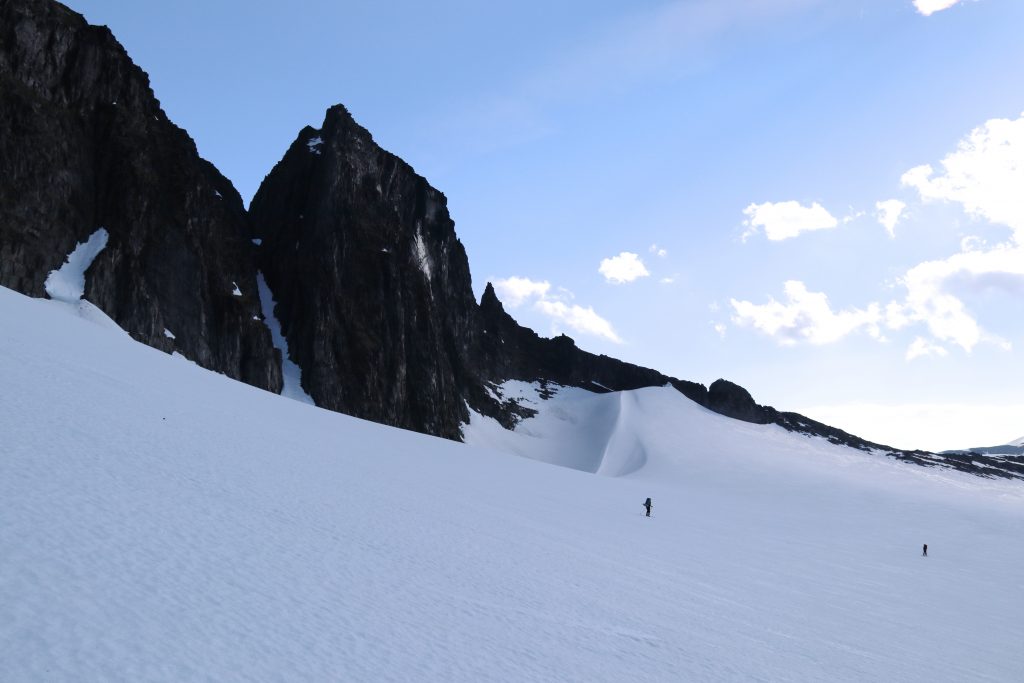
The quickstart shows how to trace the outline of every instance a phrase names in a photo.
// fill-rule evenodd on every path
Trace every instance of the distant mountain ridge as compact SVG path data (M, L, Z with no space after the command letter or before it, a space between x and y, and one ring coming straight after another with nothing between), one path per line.
M458 440L472 410L498 420L507 430L532 414L529 408L494 391L504 381L552 382L602 392L670 385L695 402L730 418L771 425L922 465L943 465L985 476L1024 477L1024 463L969 455L903 451L875 444L797 414L758 405L745 389L721 378L708 387L579 349L568 336L544 339L509 316L489 284L479 303L474 298L468 259L447 210L446 197L398 157L380 148L341 104L330 108L320 129L305 127L260 186L247 213L231 183L199 156L189 135L166 119L147 79L106 28L89 26L83 18L53 0L5 0L0 3L0 285L41 297L45 278L78 243L103 226L110 240L86 273L85 296L139 341L168 352L179 352L204 367L279 394L283 385L280 352L274 349L261 309L256 281L262 272L277 304L275 312L305 390L319 406L373 421Z
M993 455L1013 455L1024 456L1024 437L1022 437L1003 445L984 447L974 447L966 449L943 451L943 454L970 454Z

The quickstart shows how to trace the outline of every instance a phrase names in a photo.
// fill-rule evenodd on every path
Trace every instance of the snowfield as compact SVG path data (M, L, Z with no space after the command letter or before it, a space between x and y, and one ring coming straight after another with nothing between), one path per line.
M1024 675L1024 489L1019 482L983 479L936 468L922 468L710 413L667 388L601 395L563 388L543 402L534 386L510 382L501 391L535 402L541 412L509 433L474 415L464 445L356 420L249 387L134 342L102 320L81 317L66 303L31 299L0 289L0 681L1020 681ZM653 497L653 518L644 518L641 502Z

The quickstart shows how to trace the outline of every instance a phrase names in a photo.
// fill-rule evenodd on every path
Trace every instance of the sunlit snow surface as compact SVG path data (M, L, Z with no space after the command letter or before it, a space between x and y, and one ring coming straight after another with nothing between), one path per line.
M1024 512L1020 485L912 466L712 415L661 388L592 397L558 393L549 404L586 429L596 425L595 411L622 420L614 439L638 436L645 463L622 477L602 476L362 422L247 387L70 315L59 307L0 289L0 585L0 679L14 681L867 681L1018 681L1024 668L1024 546L1019 542ZM519 426L557 439L555 419L547 410ZM641 502L651 495L655 516L645 519ZM562 441L577 460L590 451Z

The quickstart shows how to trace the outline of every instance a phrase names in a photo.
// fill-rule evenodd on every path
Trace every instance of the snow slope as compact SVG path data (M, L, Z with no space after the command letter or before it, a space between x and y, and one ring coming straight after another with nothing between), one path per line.
M547 409L514 434L490 432L486 423L470 425L480 446L467 446L359 421L236 383L71 314L63 305L0 291L0 681L708 681L1019 680L1024 667L1022 488L1019 484L915 467L734 421L690 407L660 388L602 396L559 394L551 405L596 432L586 449L567 439L544 453L522 440L551 444L560 421ZM535 461L565 456L579 470ZM654 498L654 517L646 520L640 502Z

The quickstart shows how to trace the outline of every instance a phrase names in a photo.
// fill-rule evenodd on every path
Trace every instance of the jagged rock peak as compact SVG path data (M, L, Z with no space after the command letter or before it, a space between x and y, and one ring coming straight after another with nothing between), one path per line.
M457 439L467 416L463 391L469 385L479 326L466 255L447 212L446 198L405 162L380 147L340 104L328 110L321 129L304 128L259 188L249 209L255 237L262 240L259 263L277 302L277 312L293 358L303 370L303 384L319 405L384 423Z

